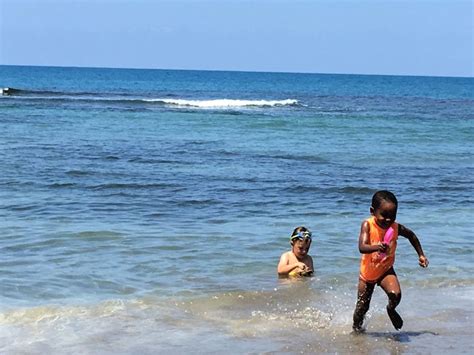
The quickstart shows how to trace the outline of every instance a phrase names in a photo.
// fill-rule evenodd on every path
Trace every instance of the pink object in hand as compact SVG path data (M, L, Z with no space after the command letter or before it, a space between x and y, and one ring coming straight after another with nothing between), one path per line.
M383 243L389 245L389 244L393 237L394 233L394 230L391 226L386 232L383 239ZM382 258L383 259L387 257L386 253L380 253L380 255Z

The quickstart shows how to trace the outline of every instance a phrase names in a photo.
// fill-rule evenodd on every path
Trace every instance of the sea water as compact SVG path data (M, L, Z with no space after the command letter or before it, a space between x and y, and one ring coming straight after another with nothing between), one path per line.
M474 79L458 78L106 69L0 66L0 185L0 353L12 353L235 353L472 353L474 304L473 251L473 161ZM415 231L430 262L429 269L420 269L416 252L405 237L399 240L395 268L400 280L403 295L399 310L406 323L400 332L394 330L385 312L386 296L380 288L376 288L362 336L351 335L352 313L355 306L359 266L358 237L361 221L369 216L370 198L377 189L390 189L399 197L398 221ZM288 236L298 224L311 228L314 236L310 252L315 262L315 277L298 280L278 279L275 269L281 254L289 249Z

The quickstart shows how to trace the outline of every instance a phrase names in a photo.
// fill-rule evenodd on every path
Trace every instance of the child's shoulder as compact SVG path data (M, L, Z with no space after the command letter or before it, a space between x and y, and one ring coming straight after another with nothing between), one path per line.
M374 217L368 217L363 220L362 220L361 224L361 228L364 229L370 229L370 225L373 218Z

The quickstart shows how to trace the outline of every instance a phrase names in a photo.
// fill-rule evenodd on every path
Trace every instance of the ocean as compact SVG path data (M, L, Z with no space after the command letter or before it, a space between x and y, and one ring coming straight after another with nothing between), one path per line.
M473 211L474 78L301 74L242 72L0 66L0 304L0 354L45 354L270 353L378 354L473 353L474 347ZM356 300L359 265L358 236L362 220L368 217L372 194L379 189L390 189L399 199L398 221L415 231L431 264L426 270L419 267L416 252L405 237L399 240L395 266L404 296L398 309L405 326L396 332L385 311L386 295L376 287L363 335L352 335L352 315ZM289 250L289 235L297 225L305 225L314 233L310 252L315 264L315 277L301 279L279 279L275 270L281 253Z

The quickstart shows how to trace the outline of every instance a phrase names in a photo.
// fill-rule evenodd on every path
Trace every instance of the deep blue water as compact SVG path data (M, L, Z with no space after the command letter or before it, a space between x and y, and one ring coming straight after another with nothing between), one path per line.
M420 338L441 330L429 328L429 320L440 320L438 307L428 305L446 301L446 293L458 294L440 328L463 327L472 315L473 132L474 104L473 78L455 78L106 69L0 66L0 87L18 89L0 97L0 313L0 325L4 330L3 339L25 339L4 347L3 351L57 351L65 346L88 353L93 349L73 339L74 325L83 322L79 337L89 337L88 329L102 327L104 317L117 325L112 334L103 336L112 345L107 351L137 352L145 341L144 351L175 349L178 342L189 352L195 339L219 328L233 328L235 332L219 331L217 345L205 344L201 351L218 351L231 336L238 352L283 351L279 344L290 342L296 331L288 328L288 337L278 334L279 322L267 335L270 340L248 334L240 327L254 327L257 335L270 320L298 318L298 325L326 330L319 340L332 338L328 334L349 332L358 273L357 239L361 221L368 216L371 196L377 189L390 189L400 198L398 220L416 232L431 263L427 270L418 268L416 252L405 239L399 242L396 270L411 302L405 305L408 318L427 317ZM294 226L305 224L316 236L310 253L314 258L317 278L301 283L285 283L275 277L279 255L289 248L288 237ZM39 334L44 337L58 328L64 329L64 342L55 348L48 340L31 344L31 327L46 318ZM169 331L169 343L156 342L145 332L128 333L128 328L139 328L154 319L153 332ZM341 339L335 349L372 351L373 342L353 344ZM287 311L295 297L303 297L310 305L289 317ZM371 321L377 331L387 330L383 306ZM449 344L445 339L433 343L429 338L406 350L417 352L428 344ZM466 319L459 317L462 302L472 305ZM115 342L113 334L121 334L130 341L127 346ZM188 323L201 327L203 334L185 330ZM256 339L250 348L240 340L248 335ZM431 300L428 304L417 302L419 292ZM218 323L224 313L228 323ZM315 339L303 337L303 342L312 343ZM175 306L184 313L177 316Z

